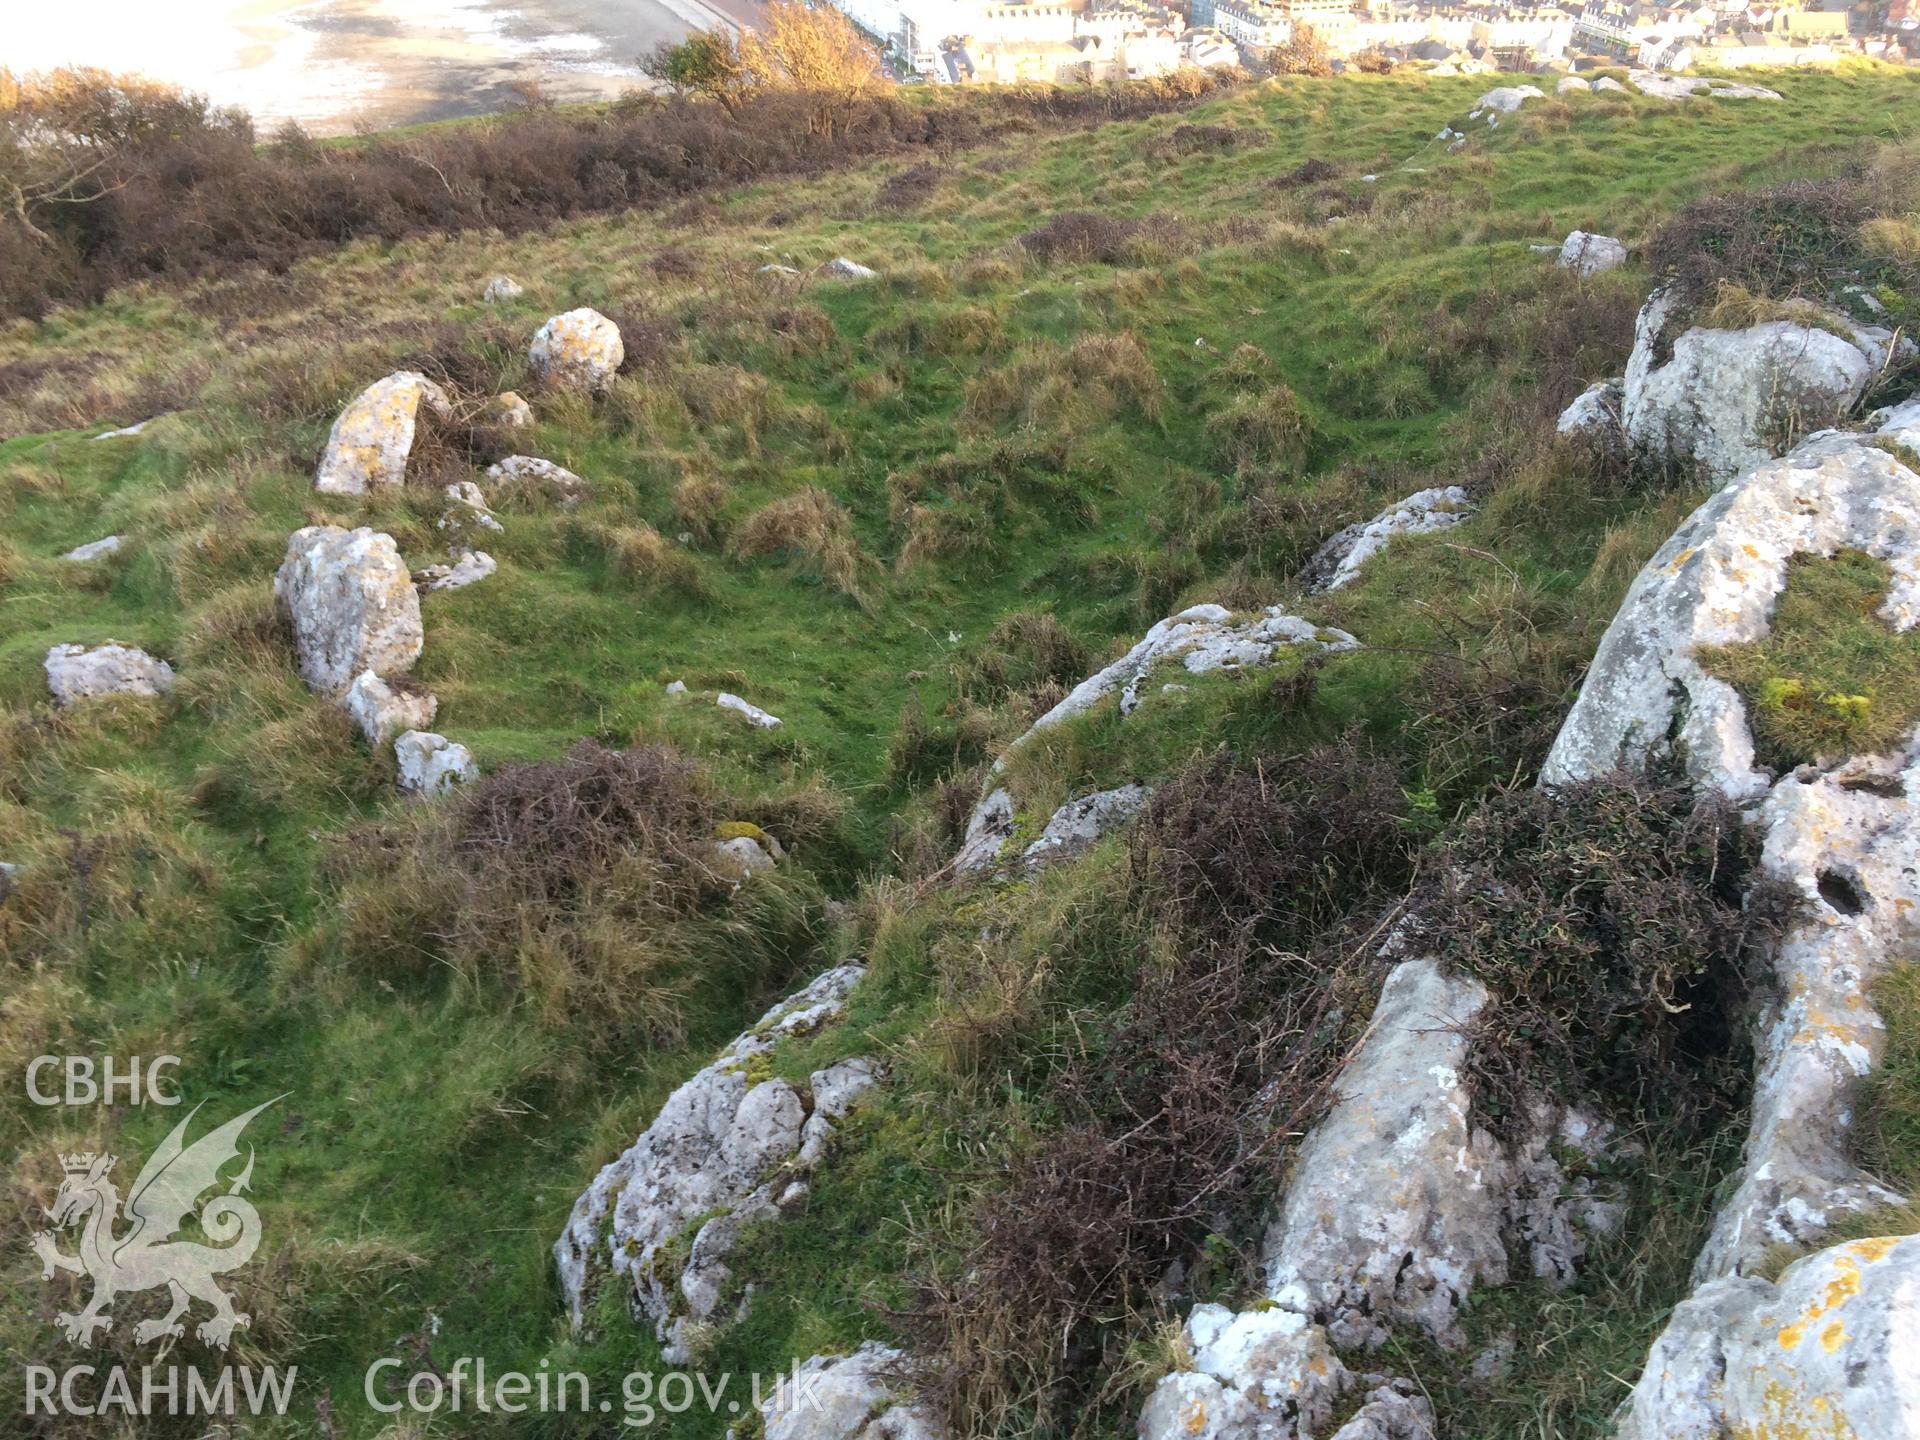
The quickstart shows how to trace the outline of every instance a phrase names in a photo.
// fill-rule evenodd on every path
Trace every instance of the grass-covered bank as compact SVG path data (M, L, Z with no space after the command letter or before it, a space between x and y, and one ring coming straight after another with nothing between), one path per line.
M664 1094L782 989L850 953L874 967L845 1025L775 1055L785 1074L876 1049L896 1060L896 1083L852 1122L805 1215L756 1237L763 1291L707 1362L745 1372L873 1334L971 1334L994 1352L992 1295L945 1293L1001 1180L1087 1177L1019 1166L1062 1134L1101 1135L1100 1057L1125 1055L1150 1092L1172 1056L1268 1055L1319 1013L1293 1013L1303 957L1364 955L1369 922L1403 892L1425 841L1535 764L1621 591L1698 495L1638 483L1550 447L1551 416L1588 381L1620 370L1646 269L1579 282L1526 249L1580 226L1640 244L1701 195L1896 163L1920 85L1911 74L1864 68L1771 77L1784 101L1677 104L1619 96L1537 101L1456 155L1431 139L1484 89L1480 81L1397 77L1277 82L1177 114L1026 134L542 230L354 244L293 266L127 290L0 335L0 770L0 859L24 866L0 917L9 974L0 1027L9 1069L42 1052L181 1054L188 1098L231 1113L288 1090L255 1172L272 1257L253 1280L251 1348L302 1367L301 1433L324 1392L339 1434L375 1433L359 1377L377 1355L486 1356L490 1368L655 1369L658 1356L606 1297L596 1340L567 1339L546 1254L576 1193L646 1122ZM601 402L546 400L513 446L575 469L592 488L579 510L503 500L496 577L428 601L423 679L486 768L562 760L578 743L670 746L699 764L662 831L679 844L728 819L763 825L794 855L779 881L628 906L627 873L591 864L532 909L391 794L388 765L300 686L272 620L268 583L292 528L324 517L387 529L416 564L438 557L432 484L360 506L311 493L312 463L333 415L362 385L402 363L429 369L470 400L525 383L524 345L545 316L583 303L620 320L632 363ZM1326 775L1369 800L1330 832L1309 787L1230 816L1284 866L1206 893L1230 933L1197 935L1158 859L1117 844L1024 892L951 895L928 877L950 854L986 758L1077 678L1183 602L1286 603L1368 647L1300 672L1201 683L1118 726L1098 714L1022 762L1023 805L1131 777ZM1088 1291L1061 1265L1059 1302L1088 1324L1071 1363L1017 1364L957 1398L1008 1428L1121 1418L1157 1365L1149 1280L1179 1256L1190 1296L1234 1293L1269 1171L1216 1192L1147 1149L1180 1223L1079 1257L1087 1276L1117 1263L1127 1288ZM24 1246L64 1148L147 1152L172 1114L33 1111L15 1087L0 1102L15 1199L8 1216L8 1349L43 1355L54 1296ZM1426 484L1467 484L1481 508L1459 528L1396 546L1351 590L1303 598L1290 577L1326 534ZM1630 1354L1672 1299L1692 1238L1655 1222L1566 1324L1596 1342L1516 1370L1546 1380L1561 1355ZM38 667L49 644L114 637L148 646L180 668L175 700L52 713ZM1706 1145L1645 1178L1662 1214L1695 1205L1726 1156ZM663 685L740 692L787 722L764 734ZM1195 1114L1245 1093L1253 1061L1188 1073ZM1224 808L1193 779L1165 800L1164 825ZM85 568L56 557L109 531L129 537L121 555ZM857 286L810 273L840 253L882 272ZM514 1433L605 1434L600 1417L547 1417ZM1147 1044L1167 1016L1200 1017L1185 1049ZM1522 1435L1538 1409L1517 1386L1495 1408ZM528 286L509 306L476 303L496 270ZM1559 1433L1595 1433L1604 1389ZM168 410L139 438L87 437ZM1242 921L1276 955L1238 950Z

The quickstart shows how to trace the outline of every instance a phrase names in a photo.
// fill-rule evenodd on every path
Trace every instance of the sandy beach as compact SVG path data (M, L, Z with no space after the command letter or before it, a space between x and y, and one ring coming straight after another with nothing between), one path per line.
M164 8L146 0L94 0L85 23L48 9L16 19L5 63L21 71L77 63L167 80L252 112L265 132L290 119L321 135L491 112L512 103L515 84L532 79L557 100L610 97L644 83L635 61L657 44L729 18L702 0L237 0L186 0ZM743 2L726 8L742 14Z

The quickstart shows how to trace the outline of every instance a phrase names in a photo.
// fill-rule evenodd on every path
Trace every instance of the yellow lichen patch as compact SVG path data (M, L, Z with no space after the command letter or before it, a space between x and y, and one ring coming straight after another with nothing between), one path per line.
M1829 1354L1834 1353L1846 1339L1845 1324L1838 1318L1827 1325L1820 1335L1820 1342L1824 1351Z
M1866 1263L1875 1263L1883 1259L1899 1242L1899 1236L1865 1238L1851 1243L1846 1247L1848 1252Z
M1804 1337L1804 1324L1797 1323L1783 1328L1778 1333L1778 1342L1783 1349L1791 1349L1797 1347Z
M1203 1433L1207 1424L1207 1410L1204 1402L1196 1400L1187 1410L1182 1418L1182 1425L1187 1434L1196 1435Z

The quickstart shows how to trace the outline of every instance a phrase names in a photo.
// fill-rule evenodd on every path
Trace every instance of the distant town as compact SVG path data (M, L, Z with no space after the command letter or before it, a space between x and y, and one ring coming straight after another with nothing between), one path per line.
M1582 4L1498 2L1435 5L1414 0L1196 0L1182 8L1143 0L833 0L858 26L883 45L901 76L937 83L1095 82L1151 78L1185 67L1241 66L1254 70L1412 67L1439 74L1585 70L1625 64L1656 70L1817 65L1857 56L1899 63L1920 63L1920 0L1779 5L1752 0L1703 0L1674 4L1587 0Z

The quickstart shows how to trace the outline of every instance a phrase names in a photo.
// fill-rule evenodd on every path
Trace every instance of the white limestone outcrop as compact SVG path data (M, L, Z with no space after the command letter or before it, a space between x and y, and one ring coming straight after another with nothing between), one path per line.
M316 473L315 488L320 493L350 496L364 495L368 490L403 485L416 434L419 410L423 404L432 415L442 420L451 419L452 404L441 387L416 371L398 371L370 385L348 404L333 424Z
M140 649L112 640L99 645L59 644L48 649L43 665L51 695L58 706L65 708L87 699L122 693L152 699L172 692L176 675L170 665Z
M625 359L624 343L616 323L592 308L583 307L552 317L541 326L530 346L529 360L535 376L553 388L593 392L607 388Z
M390 536L362 527L349 531L336 525L307 526L290 536L285 559L274 579L274 594L290 624L300 673L311 689L330 698L340 698L359 673L369 670L382 677L406 673L424 648L419 601L407 567Z
M1345 527L1323 543L1302 569L1299 580L1311 593L1339 589L1355 580L1368 562L1398 536L1423 534L1452 527L1469 517L1474 511L1467 491L1461 486L1432 487L1414 493L1371 519Z

